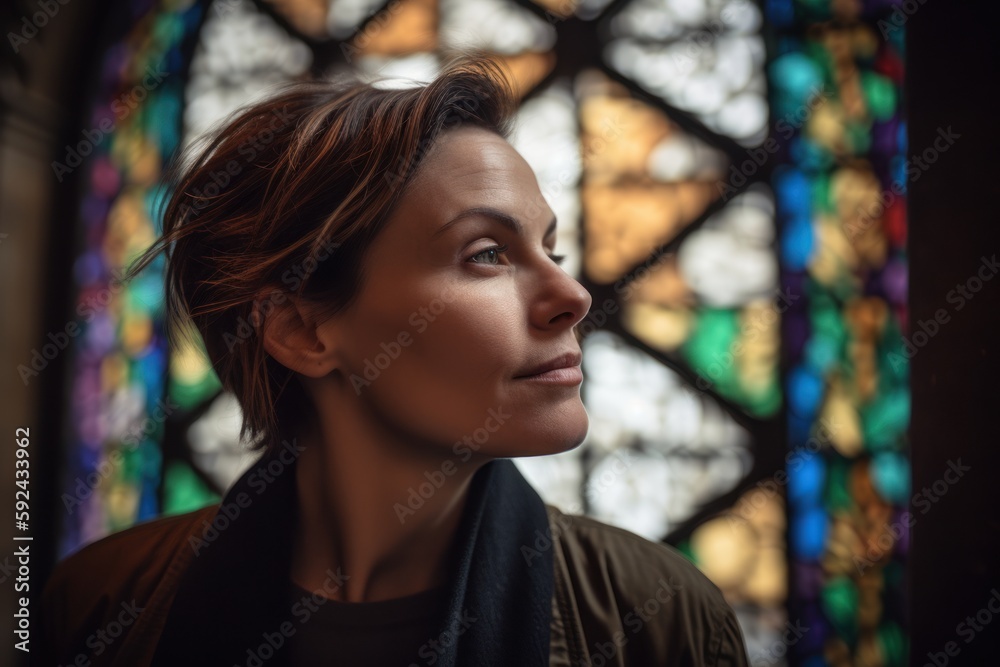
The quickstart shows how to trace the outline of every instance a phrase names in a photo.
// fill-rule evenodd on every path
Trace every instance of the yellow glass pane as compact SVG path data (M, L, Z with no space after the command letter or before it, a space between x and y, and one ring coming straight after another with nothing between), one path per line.
M352 53L361 56L370 56L397 57L416 53L433 52L437 47L438 4L436 0L402 0L396 3L391 3L381 12L375 15L355 36L351 43Z
M513 79L513 84L516 96L520 99L532 91L554 68L556 61L555 53L550 52L544 53L525 53L509 56L497 56L497 59L506 65Z
M819 422L824 423L837 424L837 429L831 429L830 440L831 445L844 457L853 458L861 454L863 447L863 434L860 416L855 406L856 402L849 394L843 380L838 376L834 376L830 382L830 387L827 393Z
M699 568L725 593L740 588L753 571L757 554L759 537L753 526L748 521L731 521L724 517L719 517L701 524L691 536L691 547L696 556Z
M693 316L689 310L676 310L653 304L640 302L628 304L623 311L623 323L625 328L652 347L663 352L671 352L677 350L688 338L693 327Z
M620 185L585 185L582 192L586 240L584 252L584 263L587 274L594 282L604 284L614 282L626 271L640 262L660 246L668 242L699 216L716 196L716 189L709 183L688 182L673 184Z
M534 0L534 4L542 7L547 10L550 14L561 18L565 18L573 14L580 4L580 0Z
M686 134L661 111L631 96L629 91L600 72L588 69L577 77L582 158L584 169L582 198L586 236L584 264L588 277L598 283L612 282L652 253L657 247L671 240L686 226L699 217L719 193L716 183L718 174L708 170L699 173L697 177L667 178L654 166L658 151L669 150L672 139L682 143L681 151L701 151L708 155L710 164L722 164L712 150Z
M577 77L576 84L579 106L581 141L587 181L594 184L615 183L647 179L663 182L674 182L679 179L659 177L651 167L657 150L674 140L681 140L698 154L685 156L692 162L696 162L697 180L714 183L725 173L726 161L722 153L686 133L660 110L632 97L628 89L595 70L587 70Z
M623 89L612 83L595 84L588 78L587 88L580 106L581 140L586 161L586 175L589 183L610 183L647 176L649 159L656 145L673 131L674 127L662 113L634 99L611 95L626 95Z
M177 345L170 358L170 371L172 376L177 382L187 385L195 385L203 381L211 370L209 361L199 346L192 342L191 338L198 340L196 333L193 337L186 336L179 339Z
M323 39L329 37L327 29L327 22L328 0L265 0L298 31L304 35L316 39Z
M758 300L748 304L739 314L740 325L740 333L734 343L734 348L739 350L739 354L735 354L737 371L740 384L747 393L759 396L767 393L776 380L775 374L778 366L779 346L779 329L780 315L772 302Z
M738 549L752 548L752 558L737 554L736 559L747 560L746 573L743 579L732 581L729 587L723 589L729 602L748 601L755 604L777 608L782 604L787 595L787 566L784 535L786 528L785 507L776 478L767 478L747 490L730 510L714 520L716 526L744 535L753 535L753 541L735 541L724 536L717 539L715 560L728 558L722 550L728 546ZM699 543L694 540L700 528L692 536L692 546L700 568L712 579L713 568L706 570L702 564L705 535Z
M646 270L637 270L631 282L622 286L620 292L623 309L622 321L625 328L649 345L663 352L673 352L686 341L694 326L694 318L691 308L695 303L695 298L689 287L680 275L675 254L661 257Z

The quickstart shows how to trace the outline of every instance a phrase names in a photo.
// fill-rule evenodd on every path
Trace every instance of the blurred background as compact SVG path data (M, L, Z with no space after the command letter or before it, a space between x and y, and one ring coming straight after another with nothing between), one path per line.
M5 13L2 260L4 281L5 416L31 430L33 595L56 560L116 530L215 502L251 462L238 443L239 407L220 385L198 344L170 351L164 333L161 260L127 285L116 281L121 269L156 238L158 204L168 193L159 179L168 159L240 106L266 95L276 82L356 72L387 87L429 80L450 48L482 47L502 58L514 76L520 105L513 144L530 163L561 226L556 252L568 255L565 267L593 294L593 309L583 322L584 396L592 425L584 445L566 454L515 461L546 501L676 546L720 587L738 614L754 665L907 665L910 648L910 531L916 498L911 469L911 359L936 333L910 323L907 190L926 171L942 171L973 128L931 128L918 152L908 150L907 32L924 10L920 2L885 0L135 0L93 4L18 2ZM930 296L926 312L961 317L943 288ZM5 457L0 488L15 495L13 457ZM970 250L955 274L975 276L979 261ZM943 479L948 465L932 464L927 480ZM0 587L12 585L8 558Z

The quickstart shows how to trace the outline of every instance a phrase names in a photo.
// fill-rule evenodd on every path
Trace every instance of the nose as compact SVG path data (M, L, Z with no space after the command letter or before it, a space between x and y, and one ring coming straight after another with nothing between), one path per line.
M531 315L532 324L541 329L569 329L576 326L588 313L592 304L592 296L581 284L564 270L546 257L545 266L537 275Z

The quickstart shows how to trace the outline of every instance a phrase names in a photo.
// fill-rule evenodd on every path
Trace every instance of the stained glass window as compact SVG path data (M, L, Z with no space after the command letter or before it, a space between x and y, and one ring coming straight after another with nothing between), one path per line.
M783 137L782 163L770 178L777 197L784 288L800 297L783 317L783 348L788 365L783 383L788 397L789 553L794 593L789 610L810 629L791 649L802 664L908 664L903 571L908 544L908 523L900 519L909 502L908 426L909 416L908 362L900 347L907 322L905 175L906 129L901 113L903 30L887 20L891 3L802 3L786 1L766 4L776 46L769 65L776 134Z
M128 285L115 282L116 271L156 238L163 164L238 108L283 81L354 71L388 86L429 80L449 48L484 47L505 60L521 101L512 142L534 168L543 194L561 222L556 251L595 298L581 327L589 433L583 445L565 454L515 461L546 501L677 546L719 586L738 613L754 664L904 664L906 645L902 604L906 533L891 534L909 495L906 438L909 398L900 332L906 325L905 123L900 115L902 29L877 29L891 3L799 0L561 0L557 1L459 0L174 0L134 5L131 24L104 51L100 85L91 93L93 120L113 119L114 131L86 159L87 187L80 204L81 248L73 271L84 332L77 340L70 403L74 430L68 443L60 555L140 520L193 509L216 500L250 462L238 439L239 406L220 384L197 342L168 352L163 330L162 259Z

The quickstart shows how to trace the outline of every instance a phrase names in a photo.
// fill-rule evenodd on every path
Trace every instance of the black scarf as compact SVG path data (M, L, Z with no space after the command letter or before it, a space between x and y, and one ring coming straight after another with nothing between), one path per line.
M264 633L275 633L290 617L287 599L291 561L292 534L296 509L295 466L299 452L288 442L258 460L228 491L212 526L190 546L198 554L182 577L152 663L155 667L247 666L251 653L265 642ZM487 665L548 666L553 573L551 549L530 550L530 564L522 553L522 546L531 547L550 531L544 503L510 459L496 459L482 466L473 476L459 528L455 575L451 581L447 615L440 631L462 629L456 641L435 656L434 667L481 667ZM267 667L285 664L281 649L262 663Z

